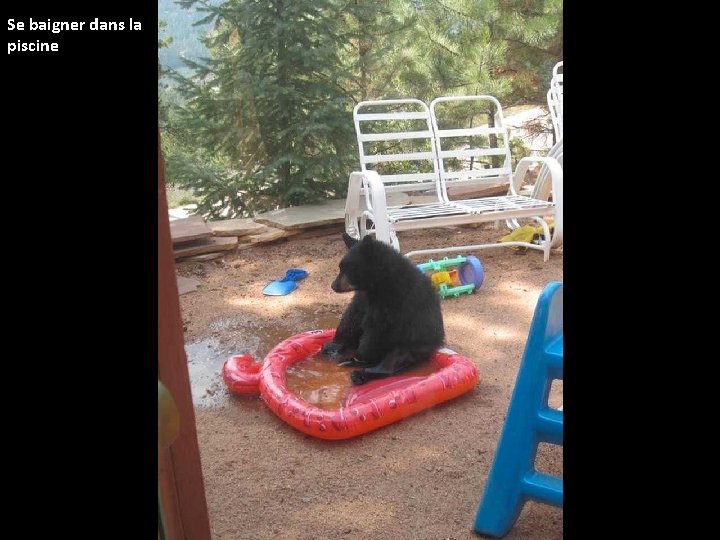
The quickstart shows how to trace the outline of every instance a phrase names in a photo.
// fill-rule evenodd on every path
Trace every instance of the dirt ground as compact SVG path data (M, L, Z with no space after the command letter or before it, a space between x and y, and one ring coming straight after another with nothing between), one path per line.
M517 254L509 248L474 251L484 266L486 280L476 293L442 300L447 346L477 363L481 380L472 392L360 437L342 441L327 441L305 436L277 418L257 396L229 396L218 373L223 361L232 354L250 353L259 361L281 340L307 330L335 327L351 296L336 294L329 288L345 247L339 235L269 244L234 253L211 263L178 263L178 274L200 280L199 290L180 297L212 536L216 540L265 539L312 540L325 539L414 540L477 539L471 528L500 434L538 295L547 282L563 279L563 253L556 250L545 264L539 251ZM563 509L529 502L506 539L562 539ZM465 245L496 240L505 232L488 229L451 228L400 234L402 252L440 245ZM266 282L282 277L288 268L301 267L310 273L295 292L283 297L266 297L261 292ZM562 477L562 447L540 444L536 469ZM562 405L562 381L554 382L549 405ZM429 260L429 256L412 258L417 263Z

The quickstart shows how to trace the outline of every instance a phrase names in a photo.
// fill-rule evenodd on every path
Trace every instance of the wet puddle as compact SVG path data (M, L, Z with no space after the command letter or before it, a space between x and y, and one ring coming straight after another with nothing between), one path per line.
M356 368L339 366L337 362L322 355L315 355L289 366L286 371L286 384L289 390L309 403L325 410L339 409L353 387L349 376ZM438 366L429 361L404 373L409 376L426 376L437 370Z
M338 315L323 315L296 313L292 317L283 320L283 324L269 327L249 318L238 317L215 320L210 326L212 337L185 344L185 351L187 356L193 403L197 408L211 408L228 406L233 400L251 401L255 404L261 404L260 400L250 400L244 396L234 396L227 389L222 379L221 370L225 361L234 354L249 354L258 362L262 361L269 351L283 340L303 331L315 329L333 328L338 322ZM339 366L337 361L321 355L315 355L289 366L286 373L286 385L292 392L309 403L325 410L331 410L339 408L352 389L350 375L355 368ZM436 370L437 366L429 362L407 372L408 375L425 376ZM305 328L305 330L289 330L286 324L292 328Z
M350 375L355 368L339 366L337 362L322 355L315 355L291 365L286 369L286 384L289 390L309 403L323 409L337 409L346 397L351 386Z
M300 332L316 329L333 328L338 324L339 316L323 314L319 316L311 312L307 313L296 311L292 316L284 319L282 324L271 326L265 326L256 320L241 316L213 321L210 325L211 336L202 340L186 343L185 348L187 358L193 403L196 408L211 408L227 406L233 399L241 399L230 394L222 380L221 369L226 359L235 354L249 354L258 362L262 361L267 353L280 342ZM349 369L347 376L349 385Z
M188 361L188 366L193 404L197 407L217 407L226 405L230 397L221 377L221 369L224 361L234 353L233 348L223 344L216 338L209 338L204 340L186 344L185 349ZM241 349L245 351L256 349L260 340L255 340L254 347L251 339L242 343Z

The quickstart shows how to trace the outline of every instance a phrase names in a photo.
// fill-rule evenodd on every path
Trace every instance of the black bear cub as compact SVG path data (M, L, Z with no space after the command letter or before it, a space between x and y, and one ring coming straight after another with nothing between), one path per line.
M349 250L339 263L340 272L330 287L337 293L355 291L354 296L341 318L333 340L324 344L322 352L340 359L340 365L360 367L351 374L353 384L360 385L370 380L402 372L429 359L444 343L444 328L439 296L428 277L407 258L388 245L368 236L359 241L343 232L343 238ZM350 360L344 359L355 353Z

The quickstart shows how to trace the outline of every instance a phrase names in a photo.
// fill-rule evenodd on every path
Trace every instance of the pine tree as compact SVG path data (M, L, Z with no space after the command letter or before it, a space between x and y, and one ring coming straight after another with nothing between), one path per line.
M412 60L409 55L417 15L406 0L349 0L341 11L344 23L344 41L350 45L343 52L342 58L352 72L350 87L356 102L386 97L400 97L402 93L401 75Z
M168 114L167 105L162 101L162 96L167 86L163 81L163 77L168 73L162 66L160 60L160 56L158 56L158 120L161 125L167 121ZM161 38L160 35L167 26L166 21L158 20L158 50L168 47L172 42L172 37Z
M445 94L457 95L484 94L494 95L505 107L521 104L544 104L552 66L562 58L562 0L433 0L413 0L418 15L417 32L421 37L414 41L415 49L413 55L420 60L412 67L421 86L417 92L427 92L428 82L434 97Z
M163 141L169 182L192 190L203 199L199 210L207 215L246 215L267 209L344 196L349 172L358 168L350 109L359 100L396 97L416 97L427 102L440 95L490 94L498 98L505 108L518 104L544 104L552 65L562 58L562 0L276 0L180 0L181 7L196 7L208 16L195 24L212 23L214 31L204 42L210 52L210 58L184 62L191 69L191 76L174 75L183 99L179 99L175 88L163 89L164 100L183 103L172 110ZM493 117L459 106L452 119L463 125L493 124ZM496 145L492 135L488 144Z
M203 200L199 211L211 215L248 215L254 211L318 201L330 197L343 197L356 152L351 113L351 98L347 87L348 75L339 58L344 43L336 28L340 20L337 7L329 0L229 0L218 6L205 5L200 8L209 15L201 22L213 21L216 29L206 42L212 57L198 62L185 61L192 70L190 77L176 76L179 90L187 102L178 112L177 124L194 138L195 151L168 156L168 173L183 187L191 187ZM189 0L182 5L199 4L194 0Z
M413 4L418 14L417 32L425 38L415 41L413 56L418 59L406 79L410 93L429 95L426 100L441 95L491 95L498 99L504 108L520 104L533 104L544 105L552 66L562 57L562 0L486 0L479 2L472 0L415 0ZM450 116L454 125L472 126L486 123L494 127L493 108L481 111L469 104L455 106ZM497 146L497 137L492 134L487 142L491 147ZM492 158L492 166L499 166L498 159ZM456 140L459 146L468 141ZM412 90L419 82L420 88Z

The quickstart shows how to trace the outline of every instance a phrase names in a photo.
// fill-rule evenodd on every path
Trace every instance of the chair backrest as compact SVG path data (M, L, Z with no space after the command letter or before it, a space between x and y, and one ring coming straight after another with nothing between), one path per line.
M556 141L563 137L563 62L558 62L553 69L553 75L550 84L550 88L547 93L547 97L548 107L550 111L554 129Z
M549 152L548 156L553 157L559 162L562 167L563 163L563 61L556 64L553 68L550 88L547 93L548 107L550 111L555 135L555 144ZM551 186L548 180L549 176L549 171L546 166L543 166L539 174L534 190L533 197L547 200L550 195Z
M553 73L553 79L556 79L559 84L559 97L562 102L562 94L563 72L563 61L559 61L553 68L552 75Z
M477 187L502 184L509 184L512 173L511 153L509 143L509 132L504 122L502 107L496 98L486 95L477 96L452 96L435 98L430 105L430 110L439 160L438 164L443 190L453 187Z
M353 116L358 143L361 171L376 170L385 186L386 192L401 191L405 192L432 190L441 199L438 163L429 110L426 104L416 99L395 99L387 100L362 101L354 107Z

